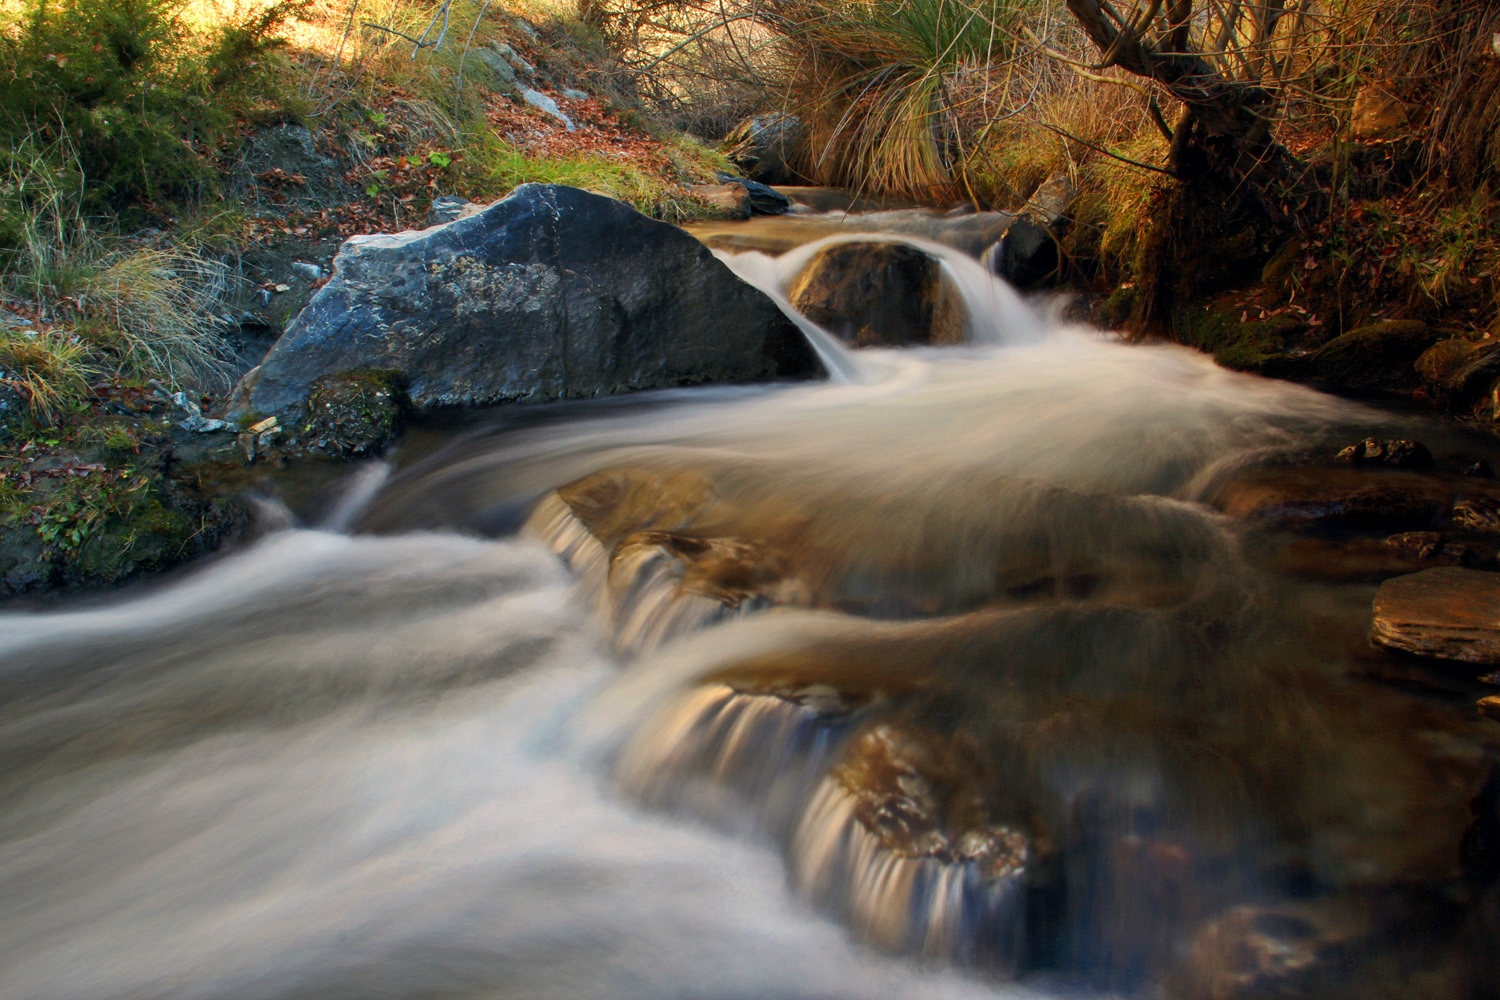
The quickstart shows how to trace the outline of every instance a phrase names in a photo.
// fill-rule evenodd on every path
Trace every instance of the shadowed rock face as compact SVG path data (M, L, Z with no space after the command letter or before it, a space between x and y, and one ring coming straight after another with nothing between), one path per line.
M302 406L318 377L353 368L397 372L406 380L412 406L421 409L591 396L672 385L811 377L821 368L801 334L766 296L738 279L691 236L611 199L556 185L525 185L482 212L433 229L353 238L340 250L332 278L266 356L249 400L253 409L279 414Z

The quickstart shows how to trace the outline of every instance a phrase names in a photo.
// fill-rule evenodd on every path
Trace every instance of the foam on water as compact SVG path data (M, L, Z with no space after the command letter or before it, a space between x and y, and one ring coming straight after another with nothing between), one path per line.
M221 997L838 997L995 996L995 988L869 956L787 893L779 859L766 847L636 811L601 787L591 748L566 721L614 676L551 553L530 543L478 541L449 536L379 539L296 532L279 535L176 586L97 610L0 617L0 653L8 685L34 681L0 711L0 752L7 752L4 834L0 848L0 994L8 998ZM30 774L18 765L39 725L79 739L123 711L130 718L103 741L70 746L62 758L32 757Z

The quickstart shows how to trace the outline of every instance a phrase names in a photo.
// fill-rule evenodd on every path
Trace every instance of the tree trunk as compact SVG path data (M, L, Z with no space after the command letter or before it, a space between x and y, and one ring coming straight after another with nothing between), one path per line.
M1263 244L1292 221L1292 213L1306 198L1296 160L1272 137L1269 118L1276 99L1261 85L1225 78L1200 54L1188 49L1191 0L1173 0L1166 6L1166 30L1155 45L1144 37L1160 13L1163 0L1154 0L1130 20L1110 16L1098 0L1067 0L1067 7L1102 54L1101 67L1116 66L1160 84L1184 105L1173 134L1167 166L1174 180L1159 189L1143 246L1137 295L1129 326L1138 334L1162 332L1168 323L1175 298L1222 282L1235 253L1243 255L1248 266L1263 249Z

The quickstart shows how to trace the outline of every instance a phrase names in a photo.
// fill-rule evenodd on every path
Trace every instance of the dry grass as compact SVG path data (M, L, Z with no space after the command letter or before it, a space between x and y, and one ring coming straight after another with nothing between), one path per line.
M90 372L88 347L74 336L60 331L21 331L11 327L0 327L0 385L20 395L26 402L33 418L49 423L87 391Z

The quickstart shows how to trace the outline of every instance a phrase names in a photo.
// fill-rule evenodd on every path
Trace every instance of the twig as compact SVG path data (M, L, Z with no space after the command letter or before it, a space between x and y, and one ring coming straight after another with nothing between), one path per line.
M1102 146L1092 142L1049 123L1037 122L1037 126L1053 132L1067 139L1080 143L1086 147L1119 161L1145 170L1162 174L1175 178L1176 176L1172 171L1128 158L1115 153Z
M486 0L474 22L463 49L457 69L455 95L455 118L461 115L461 96L463 81L464 62L471 46L472 40L492 0Z

